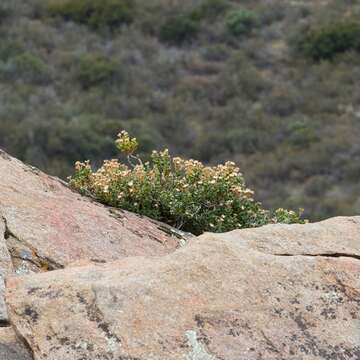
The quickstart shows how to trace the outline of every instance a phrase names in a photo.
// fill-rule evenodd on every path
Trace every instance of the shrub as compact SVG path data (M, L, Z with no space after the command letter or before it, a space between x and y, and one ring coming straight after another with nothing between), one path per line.
M53 16L59 16L67 20L72 21L89 26L91 28L96 30L104 27L113 30L124 24L128 24L133 21L135 14L135 4L134 0L67 0L63 1L56 1L49 4L49 13Z
M4 39L4 40L0 42L0 59L3 61L7 61L15 57L24 53L24 48L21 42L7 39Z
M117 63L108 58L104 56L98 56L88 55L80 60L79 65L78 79L82 86L86 89L102 84L106 83L110 83L116 80L117 74L118 74Z
M180 45L186 42L188 42L195 38L200 28L200 25L198 20L192 18L191 15L184 15L184 14L169 18L161 27L159 34L160 40L167 43L176 45Z
M236 36L245 35L251 32L253 28L257 25L257 17L253 12L245 10L237 10L229 13L226 20L226 25L228 30L232 35Z
M292 145L299 148L304 148L310 145L310 144L319 140L314 128L311 125L311 124L304 120L297 120L291 121L288 125L287 130L288 134L287 135L287 141Z
M135 212L162 221L179 228L197 234L207 231L221 232L243 227L252 227L280 221L286 223L301 222L300 216L296 212L279 209L272 213L263 209L260 204L254 201L252 191L246 187L242 176L235 164L231 162L213 167L208 167L197 161L171 157L166 149L161 152L153 151L150 162L144 163L134 154L138 146L136 138L130 138L127 132L123 131L116 142L118 149L129 158L130 167L116 160L105 161L102 167L98 171L93 172L89 162L82 163L77 162L75 166L75 173L70 180L70 185L82 193L89 194L106 204Z
M272 23L281 21L286 17L287 13L287 5L282 2L276 3L270 2L272 3L267 3L263 5L258 9L259 13L259 21L264 25L271 25ZM290 7L293 8L293 6Z
M229 1L227 0L204 0L192 13L192 18L197 19L215 19L219 16L223 14L229 9L230 5Z
M229 58L231 53L229 49L226 45L222 44L217 44L213 45L210 45L202 50L202 55L205 60L212 62L224 62Z
M258 132L250 128L243 128L239 129L234 129L224 136L225 142L232 153L236 153L247 154L255 153L259 146L259 136Z
M351 50L360 51L360 22L339 22L310 31L300 42L299 46L305 55L315 61L324 60L332 60L337 55Z
M2 24L5 19L9 16L11 12L8 5L6 4L0 4L0 25Z
M15 78L16 76L20 77L27 82L31 83L35 83L42 84L47 82L50 78L50 73L49 69L45 63L41 59L35 55L28 52L25 52L13 58L10 64L12 76Z

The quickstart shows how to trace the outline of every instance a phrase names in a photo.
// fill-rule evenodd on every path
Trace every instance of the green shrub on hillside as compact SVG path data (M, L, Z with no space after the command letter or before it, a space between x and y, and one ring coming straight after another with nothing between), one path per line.
M202 3L190 12L168 17L161 26L159 32L159 37L162 42L174 45L181 45L185 43L190 42L196 37L200 29L201 22L207 20L215 20L215 18L225 13L230 6L229 0L204 0Z
M150 162L144 163L134 154L138 146L136 138L130 138L127 132L122 131L116 143L119 150L128 157L130 167L121 163L117 160L105 161L103 166L97 171L93 172L89 162L81 163L77 161L75 173L70 180L70 185L82 193L89 194L106 204L135 212L167 223L178 228L197 234L201 234L205 231L221 232L246 227L254 227L269 223L281 222L286 223L298 223L302 221L296 212L279 209L272 213L263 209L260 204L254 201L252 191L246 187L243 177L234 163L230 162L213 167L205 166L200 162L193 160L185 160L181 158L172 158L166 149L161 152L153 151Z
M353 50L356 51L360 51L360 22L341 22L329 25L310 31L301 42L299 46L306 56L316 61L323 60L331 60L338 54Z
M10 10L8 5L6 4L0 4L0 24L2 24L2 23L10 14Z
M134 0L65 0L63 1L53 1L49 6L49 11L52 16L60 16L66 20L75 22L86 25L93 29L107 28L114 30L122 25L131 23L134 18L136 9Z
M24 48L21 42L8 39L3 39L0 43L0 59L3 61L7 61L23 53L24 53Z
M289 122L287 129L287 141L292 145L299 148L303 148L310 145L310 144L319 140L314 128L312 127L310 122L303 120L294 119L293 121Z
M28 52L25 52L13 58L11 62L11 66L13 77L17 76L30 83L43 83L49 80L50 76L48 67L40 58L35 55Z
M256 14L250 11L246 10L236 10L229 13L226 20L226 25L228 30L232 35L236 36L245 35L251 32L258 22Z
M195 38L199 31L200 27L199 20L195 19L190 15L181 14L177 16L171 17L164 22L160 29L159 36L161 41L171 44L176 45L181 45L184 43L189 42Z
M109 83L115 81L118 74L118 67L117 63L108 58L104 56L92 56L88 55L80 60L79 65L78 79L81 84L83 88L87 89L91 87L100 85L105 83Z
M222 15L229 9L230 5L230 4L228 0L204 0L192 13L192 17L195 19L214 19Z

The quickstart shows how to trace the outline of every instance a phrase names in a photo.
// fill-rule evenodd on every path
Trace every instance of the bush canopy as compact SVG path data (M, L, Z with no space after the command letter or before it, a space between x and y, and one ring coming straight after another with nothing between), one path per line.
M306 56L316 61L323 60L332 60L337 55L349 51L360 51L360 22L341 22L329 25L310 31L305 37L301 43L300 46Z
M49 13L53 16L59 16L66 20L84 24L95 30L106 27L112 30L114 30L124 24L128 24L132 22L134 18L135 8L135 2L131 0L67 0L65 1L54 1L49 4Z
M122 131L116 143L119 150L126 155L130 166L123 164L116 159L112 160L106 160L100 169L93 172L89 162L82 163L77 162L75 166L75 173L70 179L70 185L81 193L90 195L102 203L144 215L197 235L206 231L219 232L229 231L238 228L256 227L269 223L297 223L302 222L300 214L282 209L273 212L263 209L260 203L256 202L253 197L253 191L247 188L239 168L232 162L212 167L204 165L200 162L195 160L185 160L178 157L172 158L167 150L161 151L153 151L149 162L143 163L139 157L134 155L138 145L136 138L131 138L127 132Z

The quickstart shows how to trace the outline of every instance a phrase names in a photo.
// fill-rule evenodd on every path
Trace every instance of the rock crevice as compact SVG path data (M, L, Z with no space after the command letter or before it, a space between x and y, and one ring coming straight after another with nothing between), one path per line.
M16 273L21 274L33 272L38 273L36 272L50 271L60 269L65 267L57 263L48 257L40 256L35 248L25 241L21 240L9 227L6 218L2 215L2 220L4 224L4 233L3 237L10 256L12 261L13 268Z
M332 253L312 254L305 254L307 253L301 254L295 254L277 253L271 254L275 256L286 257L294 257L298 256L303 257L314 257L333 258L351 258L356 260L360 260L360 255L349 254L345 253Z

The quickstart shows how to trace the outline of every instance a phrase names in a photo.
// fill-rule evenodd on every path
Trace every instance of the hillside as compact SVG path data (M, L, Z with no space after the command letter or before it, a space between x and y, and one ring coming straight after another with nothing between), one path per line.
M268 207L306 208L305 216L314 220L335 215L348 215L360 212L360 75L359 34L354 26L355 45L341 51L330 59L319 59L300 50L304 35L338 22L350 24L359 20L360 4L353 0L296 1L164 0L133 1L129 0L107 0L84 13L84 0L75 0L71 6L66 0L5 0L0 6L0 146L13 155L52 174L65 178L72 173L74 161L89 159L100 166L100 160L117 156L113 141L120 129L126 129L139 138L144 155L154 148L168 147L173 154L196 158L210 164L228 160L234 160L241 168L249 186L255 189L257 198Z

